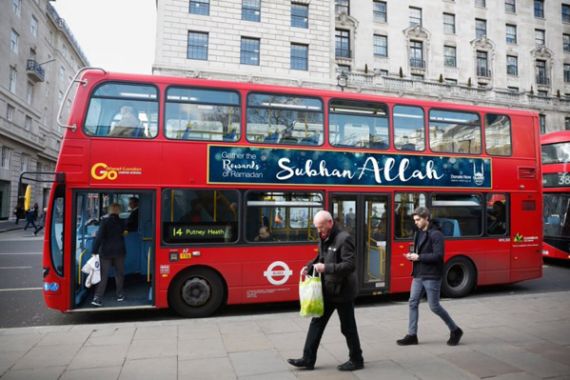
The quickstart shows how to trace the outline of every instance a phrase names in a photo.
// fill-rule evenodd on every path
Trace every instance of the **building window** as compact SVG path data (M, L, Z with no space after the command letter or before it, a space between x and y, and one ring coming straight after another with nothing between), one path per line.
M444 24L444 33L449 34L455 34L455 14L445 13L443 14Z
M30 131L32 126L32 118L26 115L25 118L25 122L24 127L26 131Z
M259 65L260 63L259 57L260 51L260 40L256 38L242 37L240 47L240 63L248 65Z
M475 5L476 7L485 8L486 6L486 0L475 0Z
M338 70L338 72L343 73L347 73L351 72L351 67L352 66L348 65L339 64L338 66L337 64Z
M31 17L30 30L31 33L34 38L38 37L37 36L38 28L38 21L36 17L32 15Z
M570 83L570 64L564 64L564 82L569 83Z
M208 41L209 37L208 33L202 32L196 32L188 31L188 44L187 57L188 59L203 60L208 60Z
M387 57L388 55L388 43L387 36L381 35L376 35L375 33L374 38L374 55L380 57Z
M516 13L516 0L505 0L505 11L511 13Z
M425 63L423 59L423 42L419 41L412 41L414 40L410 41L410 66L413 68L425 68Z
M291 69L297 70L301 70L308 71L308 54L309 46L305 44L301 44L291 43Z
M410 14L409 19L410 26L415 26L417 25L422 26L422 10L421 8L413 7L409 7Z
M562 4L561 12L562 16L562 21L565 23L570 23L570 5L568 4Z
M14 119L15 111L15 107L9 104L7 104L7 106L6 117L8 121L13 121Z
M482 19L476 19L476 39L483 38L487 35L486 20Z
M387 22L387 5L386 1L379 1L375 0L373 3L373 17L375 22L383 22L383 23Z
M547 75L547 72L546 61L542 60L536 60L535 66L536 78L536 83L542 85L548 85L549 83L549 79Z
M518 57L516 56L507 55L507 74L510 75L514 76L518 76Z
M423 81L425 80L425 76L422 74L411 74L411 79L417 81Z
M295 27L308 29L308 20L309 8L308 4L291 3L291 27Z
M565 117L565 130L570 130L570 117Z
M457 67L456 51L456 47L452 46L446 46L448 45L444 46L444 65L447 67Z
M508 86L507 89L510 93L514 93L518 94L519 92L519 87L513 86Z
M544 18L544 0L534 0L534 16L537 18Z
M488 65L488 53L485 51L477 51L476 56L477 71L477 75L481 77L490 77L490 71Z
M539 114L539 118L540 132L542 134L546 133L546 115L542 114Z
M27 171L28 170L29 160L28 156L22 153L21 156L20 167L20 171L23 172Z
M260 22L261 6L261 0L243 0L242 5L242 20L257 22Z
M19 35L16 31L12 29L11 31L10 44L10 49L12 53L17 54L18 54L19 47L18 49L19 43Z
M336 15L338 15L344 13L348 15L350 14L350 1L348 0L335 0L335 11Z
M33 94L34 86L31 82L27 82L26 95L26 100L28 104L32 104L33 100Z
M570 54L570 34L563 34L563 48L564 52L569 52Z
M19 17L21 14L21 7L22 1L20 0L12 0L12 6L14 14Z
M189 13L193 14L204 15L209 15L209 6L210 8L209 0L190 0L189 9Z
M545 30L539 29L535 29L535 38L536 46L542 47L540 46L545 46Z
M14 66L10 66L9 83L9 89L12 93L16 93L16 92L17 72L15 67Z
M446 78L444 79L447 84L453 85L457 85L458 81L457 79L453 78Z
M350 32L346 30L336 29L335 34L335 54L337 58L351 58L350 45Z
M548 97L548 91L546 90L538 90L537 92L537 96L540 97Z
M516 44L517 42L517 29L516 25L506 24L506 42L509 44Z
M0 164L2 168L7 169L10 167L10 161L9 163L10 157L10 150L8 147L4 146L3 145L0 149L1 149L1 160Z

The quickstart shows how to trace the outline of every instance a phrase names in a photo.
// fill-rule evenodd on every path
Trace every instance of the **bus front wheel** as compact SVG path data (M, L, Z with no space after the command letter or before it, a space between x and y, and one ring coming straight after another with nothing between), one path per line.
M206 317L212 315L222 304L224 300L224 285L219 275L210 269L204 268L193 268L178 275L172 283L169 289L169 305L179 314L185 317L192 318Z
M463 297L467 295L474 289L476 282L476 273L475 268L471 261L463 257L458 257L447 262L444 268L442 288L442 291L445 296L455 298Z

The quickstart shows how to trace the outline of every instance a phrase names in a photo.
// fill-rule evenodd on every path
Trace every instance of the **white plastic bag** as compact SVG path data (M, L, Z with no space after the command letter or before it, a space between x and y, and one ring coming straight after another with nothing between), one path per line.
M85 282L85 288L89 288L93 285L97 284L101 281L100 268L100 264L99 255L92 255L91 257L82 268L82 272L88 275Z
M299 290L300 304L301 308L300 311L300 315L304 317L321 317L324 313L324 303L322 289L322 283L320 273L316 277L313 269L313 276L307 274L303 280L303 275L300 276Z

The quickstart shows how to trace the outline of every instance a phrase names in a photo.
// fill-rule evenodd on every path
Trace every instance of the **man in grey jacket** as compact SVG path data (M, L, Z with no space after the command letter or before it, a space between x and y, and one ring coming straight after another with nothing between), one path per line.
M342 371L351 371L363 368L364 364L354 313L354 300L358 292L358 286L355 262L355 244L349 233L340 229L334 222L330 213L326 211L319 211L315 216L313 222L319 234L319 253L317 257L302 269L303 274L312 273L313 269L322 275L323 286L324 312L323 316L312 319L307 335L302 358L298 359L288 359L288 363L294 366L310 370L314 369L318 347L326 326L333 312L337 310L341 325L341 331L346 339L349 352L349 360L336 368Z

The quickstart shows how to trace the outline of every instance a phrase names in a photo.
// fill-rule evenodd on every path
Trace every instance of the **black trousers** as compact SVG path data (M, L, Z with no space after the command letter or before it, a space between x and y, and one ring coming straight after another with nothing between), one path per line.
M116 295L119 296L123 295L124 274L125 254L120 256L107 258L100 258L101 270L101 281L97 285L95 293L95 297L101 299L104 295L106 288L109 274L111 267L115 267L115 273Z
M307 362L312 363L316 362L318 348L326 326L335 309L336 309L339 316L342 334L345 336L349 352L349 359L355 362L362 362L363 358L356 323L354 312L354 302L336 303L325 300L325 306L323 316L316 318L312 318L306 339L303 353L303 357Z

